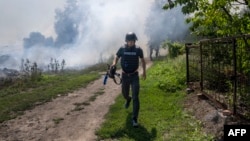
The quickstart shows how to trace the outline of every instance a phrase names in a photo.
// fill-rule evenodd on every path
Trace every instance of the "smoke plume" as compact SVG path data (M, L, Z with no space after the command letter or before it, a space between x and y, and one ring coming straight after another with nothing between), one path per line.
M125 34L131 31L135 32L138 38L137 45L141 46L145 51L145 56L147 56L147 46L148 42L154 40L161 41L167 38L174 38L172 35L183 31L179 31L183 25L177 25L176 29L175 27L177 23L184 23L184 18L179 15L180 11L175 11L168 15L162 15L162 9L152 8L152 4L161 1L159 0L135 0L126 0L122 1L112 0L86 0L82 1L72 0L68 0L63 9L57 9L55 12L56 16L55 17L54 30L56 34L56 38L51 36L47 37L41 32L31 32L28 37L23 38L23 49L16 54L9 53L9 56L15 56L15 60L20 64L22 58L27 58L32 62L36 62L40 66L47 66L49 63L51 58L55 58L60 61L64 59L66 62L66 67L73 68L83 68L89 65L97 63L101 60L105 60L114 55L120 46L125 43ZM3 66L9 63L8 67L11 67L13 60L12 58L12 62L4 61ZM13 63L12 68L18 68L17 63ZM179 16L181 19L175 22L172 20L177 20ZM149 16L154 17L154 19L150 20ZM171 16L164 18L162 16ZM9 58L5 56L4 59ZM154 36L157 38L152 38Z
M151 5L149 14L146 20L146 27L145 32L149 39L148 40L148 45L149 45L154 48L159 48L161 43L166 40L173 41L183 41L187 35L188 34L188 26L185 21L185 16L181 11L181 7L179 6L176 8L170 10L166 10L162 9L163 7L166 3L166 1L155 0Z

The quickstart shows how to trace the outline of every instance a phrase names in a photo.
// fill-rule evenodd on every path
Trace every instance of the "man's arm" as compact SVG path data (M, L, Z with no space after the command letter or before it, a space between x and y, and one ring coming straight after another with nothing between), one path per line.
M116 55L113 61L112 67L113 66L114 66L118 63L119 57Z

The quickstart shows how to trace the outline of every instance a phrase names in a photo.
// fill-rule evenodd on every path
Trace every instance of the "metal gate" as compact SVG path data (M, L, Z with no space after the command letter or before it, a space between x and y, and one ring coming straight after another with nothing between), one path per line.
M248 118L250 117L250 55L250 35L241 35L232 37L201 40L197 44L191 43L185 43L186 51L187 83L190 88L197 91L197 90L215 102L221 104L219 105L234 112L232 114L237 114L242 116Z

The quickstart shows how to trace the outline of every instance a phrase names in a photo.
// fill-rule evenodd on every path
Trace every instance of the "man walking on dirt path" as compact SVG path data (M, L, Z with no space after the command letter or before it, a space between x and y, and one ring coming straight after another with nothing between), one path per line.
M146 63L144 58L143 51L140 47L135 44L137 37L135 33L131 32L130 32L126 34L125 39L126 44L124 46L120 47L116 54L116 57L115 57L112 65L115 66L121 57L121 61L120 61L122 69L122 92L123 96L126 100L125 106L126 110L130 104L132 98L133 101L133 111L132 124L134 127L138 127L138 118L140 106L139 95L140 84L139 83L139 76L138 72L139 64L139 57L141 60L142 67L143 73L142 71L142 76L145 81L146 77ZM132 90L132 97L129 94L130 90L130 86Z

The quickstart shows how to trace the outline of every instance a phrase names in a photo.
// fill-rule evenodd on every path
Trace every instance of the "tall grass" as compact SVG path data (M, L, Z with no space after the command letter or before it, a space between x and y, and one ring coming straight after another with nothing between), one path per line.
M163 60L154 62L154 65L148 70L147 75L147 80L141 80L140 97L141 106L140 110L139 119L140 128L133 128L131 123L132 113L132 102L129 109L124 109L123 105L125 101L120 95L116 100L116 103L111 106L109 112L106 116L106 121L102 125L96 132L100 140L116 140L127 141L131 140L142 141L151 141L155 140L164 141L197 141L212 140L212 136L206 134L201 131L202 127L200 122L195 120L191 115L187 114L183 108L183 102L186 94L184 90L185 86L185 59L183 55L173 60Z

